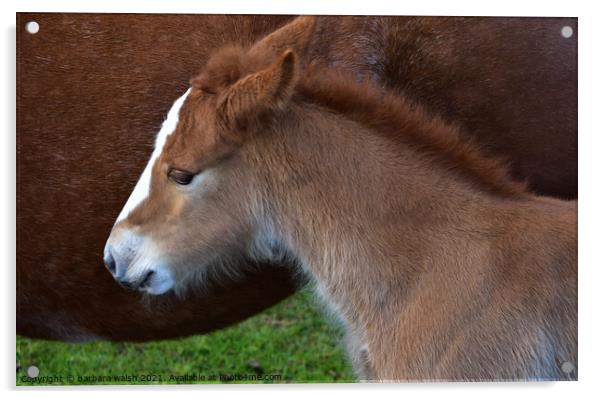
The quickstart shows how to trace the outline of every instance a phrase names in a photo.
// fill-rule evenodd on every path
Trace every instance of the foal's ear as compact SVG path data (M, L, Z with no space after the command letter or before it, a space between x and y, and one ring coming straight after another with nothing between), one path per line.
M263 70L246 76L230 87L225 93L217 108L218 120L224 129L224 133L231 139L237 141L235 137L230 137L234 128L244 128L246 124L257 116L276 109L285 105L292 95L298 78L297 57L292 50L286 49L272 65Z
M265 37L255 44L250 50L250 54L262 58L268 58L276 56L287 49L292 49L302 58L311 41L316 23L316 16L299 16L289 23Z

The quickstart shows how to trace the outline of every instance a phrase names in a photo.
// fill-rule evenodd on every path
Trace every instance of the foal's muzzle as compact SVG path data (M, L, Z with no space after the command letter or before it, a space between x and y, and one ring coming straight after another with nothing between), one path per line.
M174 287L175 282L165 260L155 251L151 241L147 238L140 236L128 229L116 227L111 233L104 250L104 262L108 270L119 284L128 289L139 290L152 295L159 295L165 293Z
M119 285L125 288L133 290L140 289L144 289L150 282L155 272L152 270L148 270L134 280L130 278L126 277L128 267L130 264L131 260L126 257L122 256L112 246L108 245L105 247L104 262L106 267L115 279Z

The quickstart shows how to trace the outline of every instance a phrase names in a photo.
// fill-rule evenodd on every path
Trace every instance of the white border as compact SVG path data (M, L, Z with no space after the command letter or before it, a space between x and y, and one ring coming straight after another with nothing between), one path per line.
M502 16L579 16L579 169L580 173L579 228L579 320L579 382L574 383L418 384L390 386L330 385L303 385L268 387L245 386L139 387L127 389L128 394L150 398L164 398L166 391L177 390L178 397L194 397L221 392L260 397L280 397L284 394L292 398L322 393L361 397L370 394L392 396L417 395L428 398L446 396L466 398L510 398L538 396L549 398L590 397L602 390L597 382L602 374L600 343L602 335L600 318L602 301L602 261L597 243L601 236L598 227L602 222L599 206L602 202L600 186L602 130L598 121L601 87L600 72L602 68L600 53L602 16L594 6L595 1L541 1L509 0L496 2L459 0L448 1L418 0L368 0L360 1L350 0L200 1L172 0L153 3L117 0L94 1L54 0L50 1L31 1L9 4L4 1L0 3L0 17L3 23L2 58L2 88L0 118L4 127L1 137L0 158L4 189L1 197L0 218L2 222L0 252L5 258L2 266L4 287L3 300L2 356L0 375L10 398L14 393L15 261L15 45L15 12L128 12L173 13L306 14L409 15L479 15ZM79 398L83 392L93 397L105 398L108 391L123 391L123 388L51 389L43 394L36 389L18 393L22 398L40 394L52 398Z

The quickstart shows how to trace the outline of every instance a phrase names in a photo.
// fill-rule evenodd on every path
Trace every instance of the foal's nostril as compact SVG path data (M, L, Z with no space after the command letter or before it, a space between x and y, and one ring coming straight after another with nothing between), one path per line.
M107 253L105 256L104 261L105 265L112 275L116 275L116 262L110 251L107 251Z

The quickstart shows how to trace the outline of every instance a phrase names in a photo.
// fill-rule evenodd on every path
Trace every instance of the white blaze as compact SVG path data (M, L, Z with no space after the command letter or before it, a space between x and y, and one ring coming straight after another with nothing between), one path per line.
M150 191L151 177L151 173L155 162L161 153L168 136L174 132L179 120L179 111L191 89L189 88L182 96L175 101L168 113L167 118L163 123L161 128L156 138L154 150L148 163L134 189L117 219L116 223L126 218L132 210L134 210L148 195Z

